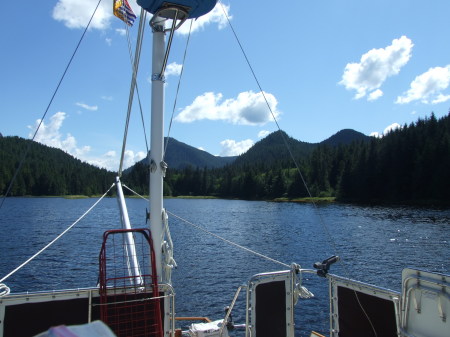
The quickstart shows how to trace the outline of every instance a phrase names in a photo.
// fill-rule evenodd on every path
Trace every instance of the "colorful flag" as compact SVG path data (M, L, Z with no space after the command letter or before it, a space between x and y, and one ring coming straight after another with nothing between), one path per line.
M132 10L127 0L114 0L113 7L113 11L114 15L126 23L127 25L132 26L136 18L136 16Z

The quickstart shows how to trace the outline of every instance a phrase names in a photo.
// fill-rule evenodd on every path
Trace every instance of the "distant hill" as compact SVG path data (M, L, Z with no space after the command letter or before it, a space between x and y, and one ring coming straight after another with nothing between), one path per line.
M347 145L355 141L366 141L370 139L370 137L351 129L345 129L338 132L334 135L319 143L310 143L299 141L289 136L283 131L277 131L272 133L252 146L247 152L241 155L235 160L234 165L257 164L271 165L275 162L279 162L285 160L290 160L290 155L288 150L285 145L285 141L287 142L291 151L293 156L297 159L303 159L309 156L318 145L326 145L330 146Z
M352 129L343 129L327 139L321 142L320 144L323 144L331 146L346 145L348 145L355 141L366 141L370 140L370 137L363 134L363 133L356 131Z
M289 152L285 145L285 140L288 144L295 158L303 158L309 155L317 144L313 144L296 140L288 135L283 131L277 131L268 135L268 136L254 144L248 151L238 157L233 164L234 165L258 164L269 165L273 164L275 162L279 162L290 158Z
M284 160L290 160L289 152L285 145L285 139L292 153L296 159L303 159L310 155L313 150L320 144L330 145L328 146L346 145L358 140L367 140L371 138L352 129L346 129L340 131L327 139L319 143L309 143L300 141L293 138L288 135L283 131L276 131L256 143L246 152L239 156L225 157L214 156L207 152L196 148L170 137L165 161L167 162L169 169L181 169L189 166L195 168L220 168L230 164L237 166L252 164L272 165L275 162L281 162ZM128 174L132 167L124 171ZM146 159L141 162L145 163Z
M0 136L0 195L5 192L14 171L27 147L31 146L28 155L10 195L55 195L78 194L90 195L104 192L107 184L114 179L114 173L96 167L83 162L58 149L53 148L18 137L4 137ZM297 158L304 158L310 155L317 145L296 140L282 131L278 131L269 135L255 144L245 153L237 157L217 157L170 137L167 153L165 159L171 169L180 169L188 167L197 168L220 168L230 164L238 166L249 164L256 164L262 167L268 167L274 164L281 165L290 158L284 140L288 143L293 155ZM322 142L333 146L339 144L348 144L354 140L370 138L352 130L343 130ZM137 164L123 172L126 174L132 171ZM138 164L144 166L145 160Z
M221 157L212 155L205 151L196 148L181 142L173 138L169 138L167 153L165 157L165 160L170 168L180 169L189 166L202 168L206 167L209 168L220 168L234 161L237 157ZM165 138L165 142L167 142L167 138Z
M200 168L220 168L234 161L238 157L234 156L226 157L215 156L203 150L201 150L170 137L167 148L167 152L164 159L167 164L169 169L182 169L187 167ZM124 174L128 174L132 170L135 165L134 165L124 170ZM139 165L146 164L147 158L145 158L138 163ZM165 137L164 142L167 143L167 137Z
M9 196L38 195L91 195L104 193L114 180L115 174L86 163L79 160L59 149L54 148L23 138L22 137L0 137L0 195L4 195L16 170L23 156L28 150L28 154L18 174L10 192Z

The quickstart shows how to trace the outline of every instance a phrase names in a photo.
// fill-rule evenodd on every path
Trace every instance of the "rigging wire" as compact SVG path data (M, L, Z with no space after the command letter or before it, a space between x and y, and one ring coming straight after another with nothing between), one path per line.
M145 29L146 11L141 7L140 20L138 34L135 53L133 63L133 56L132 52L129 32L128 25L124 23L126 29L128 48L132 70L132 78L130 86L130 90L128 103L127 114L125 126L122 149L118 173L119 178L122 174L123 165L126 147L129 123L131 115L132 103L133 105L134 92L136 91L138 98L144 132L145 142L147 149L147 154L149 150L148 145L147 136L145 130L145 125L143 115L141 102L138 89L137 80L137 75L139 66L143 37Z
M185 223L216 238L221 240L226 243L248 252L262 258L288 268L292 267L288 264L284 263L262 254L229 240L222 237L210 231L199 225L193 223L167 210L167 213ZM130 191L130 192L143 199L148 201L150 200L141 195L136 192L127 186L123 184L122 186Z
M170 133L172 125L178 97L179 92L185 64L187 53L188 47L189 45L192 28L193 20L190 21L190 26L188 36L185 47L182 65L175 96L172 112L169 125L167 137L164 149L163 156L163 160L164 160L168 146L169 141L170 137Z
M277 119L269 103L265 93L259 81L247 55L233 27L229 18L221 1L219 1L220 5L229 25L238 44L243 54L249 68L260 91L260 92L264 99L266 104L277 127L280 132L280 134L287 149L291 158L293 161L309 196L312 198L312 195L307 185L296 159L294 157L288 142L286 136L282 131Z
M0 280L0 284L27 264L30 262L52 245L71 229L88 214L89 214L91 210L95 208L100 201L104 198L115 185L115 183L113 183L109 188L91 207L84 213L72 224L61 233L45 246L40 250L20 265L8 274L2 278Z
M28 144L26 149L12 178L5 194L4 195L0 204L0 210L3 206L4 202L6 198L9 194L16 179L27 157L33 142L36 137L39 130L42 124L59 89L78 50L80 46L96 12L102 0L99 0L95 8L93 13L90 18L88 23L83 32L79 40L59 81L53 93L49 102L41 119L40 120L31 140Z
M146 132L144 119L143 110L140 97L139 91L139 87L137 83L136 84L136 91L138 99L139 106L141 118L141 120L143 128L145 143L147 151L147 154L149 151L149 145L147 134ZM145 29L145 25L147 13L148 12L144 11L144 16L143 20L144 24L143 33L144 35ZM130 44L130 40L128 37L129 49L131 52ZM131 53L130 55L130 61L131 59ZM139 50L139 52L140 54L141 50Z
M223 5L221 0L219 0L220 5L229 25L238 44L256 83L263 97L275 123L279 131L285 145L307 192L310 198L313 198L305 179L287 141L286 135L282 132L281 128L258 79L247 55L242 45ZM335 253L340 256L339 251L330 231L323 218L321 213L318 209L317 205L312 199L312 203L320 222L329 241L332 246ZM355 290L355 295L358 303L365 316L370 324L375 336L376 337L378 336L374 326L366 311L363 307ZM344 271L348 278L350 274L348 270L345 262L341 259Z

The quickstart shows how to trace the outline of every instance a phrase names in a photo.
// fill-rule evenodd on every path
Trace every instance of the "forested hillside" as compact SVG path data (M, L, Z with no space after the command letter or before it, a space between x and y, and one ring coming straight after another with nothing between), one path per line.
M37 196L46 195L86 195L103 194L109 187L114 180L115 174L106 170L84 163L77 159L58 149L53 148L28 140L18 137L0 137L0 194L4 195L20 161L28 146L31 146L24 164L19 172L10 192L10 196L14 196L33 195Z
M286 145L287 144L294 157L303 159L309 156L318 144L307 143L296 140L288 135L283 131L277 131L272 133L252 146L248 151L241 155L234 161L233 166L257 166L263 169L270 169L276 166L285 168L290 159L289 151Z
M345 142L335 142L336 138L311 147L288 137L288 142L295 150L293 151L309 190L313 196L335 196L339 201L370 202L379 203L450 204L450 115L438 120L432 115L428 118L420 119L416 122L396 130L381 138L363 137L351 143ZM223 197L250 199L271 199L283 197L292 198L307 197L308 193L297 170L287 155L280 132L276 132L257 144L247 153L241 156L232 164L220 169L206 169L187 167L181 170L169 169L164 186L166 195L207 195ZM147 169L143 166L135 168L128 178L129 185L142 191L148 183L145 173ZM297 150L296 145L303 146L304 152ZM145 184L140 183L145 179Z
M397 201L450 204L450 114L438 121L433 114L428 118L419 120L415 123L396 130L381 139L374 139L369 143L362 146L355 146L350 148L348 153L335 153L333 158L342 158L344 167L340 180L338 194L339 200L347 200L393 202Z
M450 205L450 114L438 120L433 115L391 132L381 138L368 137L352 130L343 130L319 144L310 144L298 141L279 130L257 143L246 153L240 156L233 162L223 167L201 167L202 163L210 163L211 156L203 151L187 151L195 158L190 162L190 155L183 154L183 149L191 147L171 139L179 157L180 170L169 166L164 183L164 193L168 196L190 195L248 199L298 198L311 196L326 197L335 197L340 201L375 203L400 203ZM62 151L17 137L0 137L0 193L4 194L26 148L31 144L28 156L9 195L90 195L104 193L113 181L115 174L80 161ZM148 165L143 161L130 168L121 180L141 194L148 194ZM285 146L286 140L301 170L303 179L298 172ZM191 166L194 161L197 167ZM306 181L308 188L302 183Z
M165 158L165 160L169 167L179 169L189 166L215 168L222 167L229 163L233 162L237 157L225 157L215 156L205 151L198 149L172 138L165 137L165 143L166 145L168 140L167 152Z

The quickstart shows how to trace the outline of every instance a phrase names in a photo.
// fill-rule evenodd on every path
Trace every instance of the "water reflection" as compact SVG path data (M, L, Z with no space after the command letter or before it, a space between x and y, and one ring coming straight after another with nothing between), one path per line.
M168 199L164 202L169 211L226 239L286 264L294 262L301 264L303 268L311 268L314 263L332 255L340 255L343 262L332 266L332 272L400 291L401 270L405 267L414 267L450 274L450 247L448 234L450 230L450 210L396 207L367 207L333 204L316 206L306 204L224 200L196 200ZM286 268L277 264L230 245L175 218L171 218L170 223L175 249L175 258L179 266L172 276L177 296L177 314L182 315L202 315L218 318L223 316L222 308L230 304L236 289L256 273ZM99 206L45 253L6 281L14 292L92 286L96 284L98 275L98 256L103 230L120 227L116 199L104 199ZM49 199L31 198L8 198L0 215L2 258L0 262L0 277L8 273L41 248L71 224L94 203L94 199L69 200L56 198ZM312 275L303 278L306 285L317 298L300 301L296 313L298 335L307 336L311 327L325 333L328 327L327 282ZM139 199L127 199L130 217L133 227L145 227L147 202ZM244 321L243 299L239 299L234 317L239 324Z

